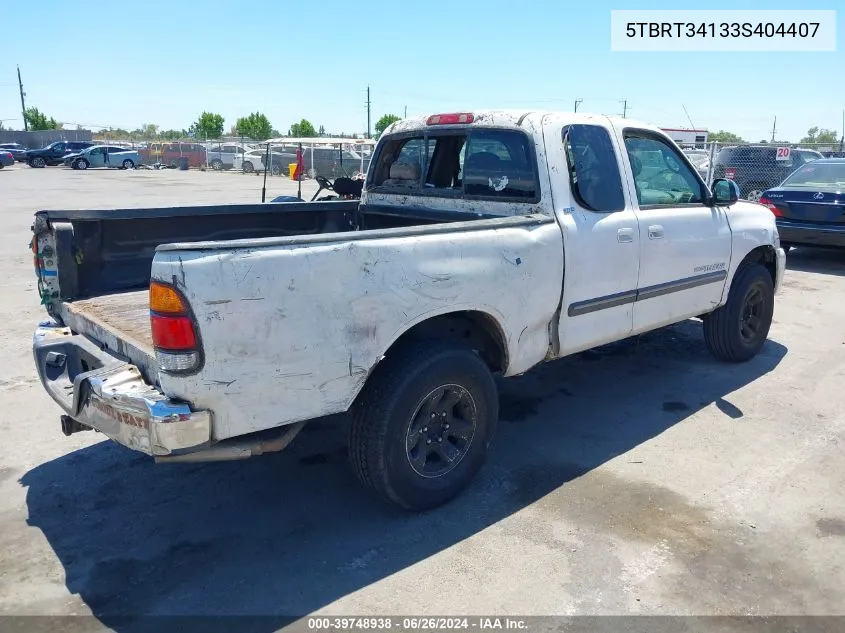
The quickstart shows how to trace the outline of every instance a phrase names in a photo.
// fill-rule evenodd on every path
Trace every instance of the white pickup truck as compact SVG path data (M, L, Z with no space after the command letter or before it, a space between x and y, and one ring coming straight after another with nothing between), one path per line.
M406 509L421 510L442 504L462 491L483 464L499 417L496 375L514 376L542 363L694 317L703 319L704 344L720 359L737 363L754 357L767 338L785 260L772 213L761 205L739 200L730 180L715 181L712 193L679 148L657 128L634 121L582 114L527 112L475 112L406 119L390 126L377 144L361 201L37 212L32 243L41 297L51 317L39 325L34 337L34 358L44 387L63 410L62 427L65 434L92 429L163 462L238 459L284 448L307 420L348 411L350 459L360 480L382 499Z

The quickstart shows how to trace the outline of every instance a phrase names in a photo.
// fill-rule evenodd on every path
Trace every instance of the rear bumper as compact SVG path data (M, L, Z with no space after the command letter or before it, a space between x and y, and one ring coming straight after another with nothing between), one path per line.
M776 223L779 236L782 243L787 243L805 245L839 247L845 247L845 223L841 226L827 225L781 220L777 220Z
M40 323L34 334L33 349L38 374L45 389L69 417L100 432L128 448L155 456L167 455L187 449L196 449L210 444L212 417L210 411L193 411L188 404L171 400L145 381L138 368L102 350L89 339L51 321Z

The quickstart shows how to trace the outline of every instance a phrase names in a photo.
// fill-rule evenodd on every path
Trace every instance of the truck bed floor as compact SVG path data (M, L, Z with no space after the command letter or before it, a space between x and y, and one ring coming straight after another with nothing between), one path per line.
M118 293L65 303L64 307L66 322L72 329L105 343L102 330L122 340L150 357L154 357L149 311L149 299L148 290Z

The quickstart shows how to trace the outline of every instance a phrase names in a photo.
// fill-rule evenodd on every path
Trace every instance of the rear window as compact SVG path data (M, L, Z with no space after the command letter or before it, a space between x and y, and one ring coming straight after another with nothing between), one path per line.
M792 174L784 181L782 186L803 186L823 188L840 188L845 187L845 163L810 163L804 165Z
M523 133L515 130L476 129L459 131L439 130L426 131L417 136L403 136L387 140L378 151L368 185L369 190L395 190L410 193L522 201L536 201L539 192L536 166L528 137Z

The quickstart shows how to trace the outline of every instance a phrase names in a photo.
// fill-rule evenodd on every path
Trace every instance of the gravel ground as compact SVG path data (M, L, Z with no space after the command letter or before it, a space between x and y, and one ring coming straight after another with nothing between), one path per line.
M698 321L692 321L551 364L502 383L502 424L488 463L469 491L452 504L424 515L402 515L370 499L357 484L344 456L342 418L313 423L286 452L237 463L162 466L89 432L65 438L59 429L59 409L41 389L31 358L31 331L41 315L27 246L32 213L39 208L113 207L260 201L262 179L233 173L37 170L18 166L0 171L0 360L0 534L0 614L92 614L85 627L131 630L118 616L144 614L197 615L245 614L278 616L319 612L343 615L464 614L678 614L845 615L845 406L845 252L793 250L769 342L756 360L737 366L717 363L705 350ZM269 177L267 197L295 192L295 183ZM280 621L271 617L257 622L256 630L274 630Z

